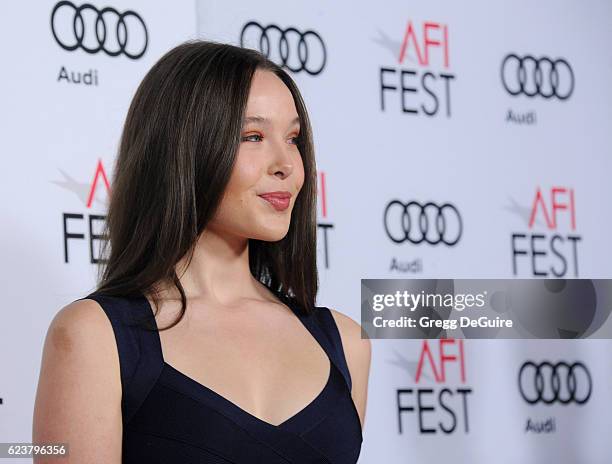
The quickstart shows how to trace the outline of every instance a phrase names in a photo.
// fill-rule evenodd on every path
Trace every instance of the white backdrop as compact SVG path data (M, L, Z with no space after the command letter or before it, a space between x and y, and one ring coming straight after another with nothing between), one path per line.
M144 74L163 53L184 40L199 37L267 50L276 62L286 61L304 96L313 122L319 178L319 256L321 288L317 304L333 307L359 320L361 278L465 278L612 277L610 232L612 92L612 4L606 1L402 2L264 2L179 1L170 3L116 0L111 4L92 3L99 10L111 6L121 13L134 11L125 17L128 39L125 52L117 56L67 49L75 41L70 3L47 1L6 4L0 17L4 70L0 77L2 144L5 175L1 190L4 313L1 328L0 441L30 441L32 412L43 340L51 318L63 305L90 292L95 283L89 240L99 232L121 129L131 97ZM610 340L554 341L458 341L441 345L440 341L375 340L361 462L522 462L603 463L612 461L608 432L612 427ZM558 365L561 398L569 396L566 382L575 380L574 401L530 404L521 396L534 386L535 374L518 381L520 367L526 362L580 363L583 375ZM96 47L94 10L84 9L84 47ZM401 214L384 212L392 199L408 205L411 228L404 230ZM113 11L105 13L108 50L118 49ZM552 394L552 370L542 366L543 396ZM419 208L429 221L419 231ZM445 226L436 231L437 207ZM441 359L440 349L457 359ZM78 82L91 74L93 85Z

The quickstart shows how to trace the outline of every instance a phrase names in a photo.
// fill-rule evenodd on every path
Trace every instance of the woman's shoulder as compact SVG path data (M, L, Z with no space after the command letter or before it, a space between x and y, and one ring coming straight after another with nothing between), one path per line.
M42 360L43 364L47 366L46 375L53 377L61 377L61 381L69 382L78 381L82 384L91 383L91 379L104 379L104 383L112 393L121 393L119 371L120 362L114 330L110 320L100 304L95 300L86 298L73 301L59 309L50 322L44 342Z
M45 354L50 362L63 365L64 370L67 366L72 366L76 374L85 376L89 375L92 368L112 373L117 371L119 361L114 331L109 319L98 302L91 299L80 299L63 306L53 317L48 328L44 346Z
M351 394L360 418L362 430L364 426L367 398L367 394L371 361L371 342L365 330L363 330L360 324L351 317L344 313L338 310L327 308L333 317L339 332L342 343L346 361L352 381Z
M362 329L361 325L351 317L343 312L332 308L325 307L332 315L338 329L347 360L350 368L351 361L355 364L361 364L368 363L371 356L371 343L367 335L366 331Z
M92 344L96 349L105 348L114 348L114 336L112 327L108 318L100 304L92 299L86 298L74 301L62 307L54 316L49 326L48 333L54 347L68 351L72 351L76 348L85 348Z
M121 425L121 386L118 355L111 324L98 304L92 300L76 300L61 308L54 316L49 325L44 343L33 417L33 441L56 441L60 438L71 443L71 454L82 457L86 451L94 451L83 437L98 436L106 445L96 444L95 451L109 458L108 462L113 461L120 449ZM78 427L74 428L75 418L79 418Z

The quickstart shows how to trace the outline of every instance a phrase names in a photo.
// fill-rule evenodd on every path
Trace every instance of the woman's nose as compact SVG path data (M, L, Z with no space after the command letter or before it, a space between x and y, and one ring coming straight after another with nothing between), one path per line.
M271 174L279 176L284 179L292 173L294 168L294 164L291 153L291 148L285 144L286 142L276 142L271 149L274 151L271 161L269 170Z

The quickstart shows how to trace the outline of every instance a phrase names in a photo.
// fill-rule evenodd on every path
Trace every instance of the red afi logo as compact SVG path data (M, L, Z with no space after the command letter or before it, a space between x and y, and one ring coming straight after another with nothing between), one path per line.
M399 57L399 63L403 63L407 51L410 47L414 48L418 61L421 66L429 66L430 56L430 49L434 47L438 48L442 48L445 69L449 67L449 50L448 29L447 25L428 21L424 22L422 26L421 36L417 37L412 21L409 21L404 36ZM432 33L435 34L432 38Z

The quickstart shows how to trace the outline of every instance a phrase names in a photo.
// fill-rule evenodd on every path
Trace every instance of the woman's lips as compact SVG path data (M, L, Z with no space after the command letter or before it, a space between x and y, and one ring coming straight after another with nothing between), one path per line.
M258 195L265 200L271 205L278 211L283 211L289 207L291 196L290 192L272 192Z

